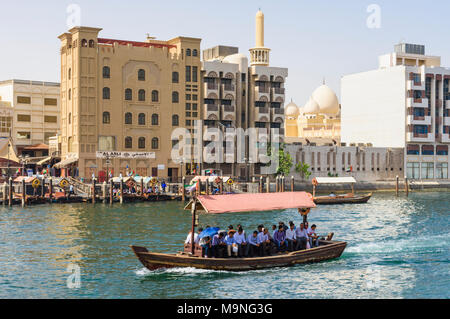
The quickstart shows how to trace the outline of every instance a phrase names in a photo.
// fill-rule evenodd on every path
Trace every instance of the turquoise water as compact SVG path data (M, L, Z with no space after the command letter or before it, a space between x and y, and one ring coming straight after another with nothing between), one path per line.
M109 206L101 204L50 205L25 208L0 208L0 298L290 298L450 298L450 230L449 219L450 193L411 193L409 198L395 196L390 193L376 193L367 205L321 206L310 213L309 222L317 224L320 233L335 232L335 239L348 241L349 245L340 259L316 264L239 273L190 269L173 269L150 272L141 265L128 246L132 244L146 246L153 251L174 252L179 250L190 228L190 213L182 210L181 202L159 203L144 203ZM219 215L201 215L200 225L218 225L224 227L241 223L249 232L261 223L272 225L279 221L300 220L298 213L294 209L280 212L246 213ZM66 269L70 264L79 266L81 288L67 288L67 279L70 274Z

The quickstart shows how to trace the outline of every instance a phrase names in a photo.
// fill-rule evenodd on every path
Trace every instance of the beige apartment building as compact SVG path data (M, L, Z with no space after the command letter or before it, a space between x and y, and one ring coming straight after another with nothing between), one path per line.
M102 38L98 36L101 28L75 27L60 36L61 44L61 141L62 161L57 166L63 169L63 173L77 174L81 177L89 178L94 174L102 179L108 169L116 176L133 172L142 176L176 177L181 175L181 165L172 161L171 156L172 145L171 134L175 127L190 127L199 116L198 105L201 96L200 73L200 38L179 37L166 41L160 41L149 37L143 42ZM189 101L193 110L190 114L185 114L185 105Z
M28 147L33 146L33 149L46 147L39 144L48 144L49 138L58 134L59 130L60 105L59 101L60 89L60 83L23 80L15 80L0 81L0 136L5 137L9 136L9 130L11 130L11 141L19 154Z

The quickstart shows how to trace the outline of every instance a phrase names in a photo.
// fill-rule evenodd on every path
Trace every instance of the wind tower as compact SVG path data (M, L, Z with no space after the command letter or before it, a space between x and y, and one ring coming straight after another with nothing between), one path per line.
M269 57L270 49L265 47L264 46L264 15L260 9L256 14L255 47L249 50L251 58L251 65L269 66Z

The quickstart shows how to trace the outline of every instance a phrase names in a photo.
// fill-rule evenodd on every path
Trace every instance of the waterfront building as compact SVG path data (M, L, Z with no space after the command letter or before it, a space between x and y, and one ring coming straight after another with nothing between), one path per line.
M203 51L202 73L203 99L201 116L204 128L213 127L225 128L229 127L246 129L251 128L257 128L266 129L268 133L271 128L278 128L282 139L284 135L284 114L285 92L284 84L288 75L288 68L270 66L270 49L264 46L264 14L259 10L256 15L255 42L255 47L250 50L250 60L246 55L239 53L238 47L224 46L220 45ZM250 176L261 173L261 164L251 159L247 148L245 152L244 163L236 161L238 155L236 149L228 150L223 154L223 163L208 164L203 162L203 168L221 168L224 175L244 176Z
M379 57L379 69L345 76L341 79L342 125L342 141L348 144L371 143L376 147L396 147L404 148L404 158L405 176L411 179L448 179L448 169L449 161L448 150L450 142L450 69L441 66L440 57L425 55L425 46L402 43L395 46L394 52Z
M395 180L397 176L404 176L404 148L393 148L373 147L369 145L350 146L324 145L320 146L304 145L295 143L286 145L286 149L291 155L294 163L290 175L296 176L296 180L301 180L303 176L295 170L295 165L299 163L307 164L309 166L308 170L311 174L310 180L315 177L320 177L337 176L341 177L348 176L353 176L359 181L366 181L370 182L379 181Z
M61 150L62 160L57 166L63 169L63 174L68 173L90 178L94 174L103 180L108 170L117 176L121 173L125 176L129 171L144 176L148 175L174 178L180 176L182 167L171 159L172 140L171 135L173 129L185 125L189 128L194 120L199 118L199 112L192 112L186 117L185 108L187 101L197 108L201 98L200 71L200 38L179 37L166 41L159 40L149 37L143 42L102 38L98 36L102 29L86 27L75 27L58 37L61 41Z
M340 106L336 94L327 86L324 84L315 90L307 102L303 107L299 107L292 101L286 106L285 113L286 119L285 123L286 129L286 135L285 139L286 143L300 143L304 145L340 145Z
M60 83L12 79L0 82L0 136L5 137L10 135L9 130L11 130L11 140L19 155L23 152L30 152L45 153L48 149L47 145L49 138L58 134L59 130L60 106L59 100L60 88Z

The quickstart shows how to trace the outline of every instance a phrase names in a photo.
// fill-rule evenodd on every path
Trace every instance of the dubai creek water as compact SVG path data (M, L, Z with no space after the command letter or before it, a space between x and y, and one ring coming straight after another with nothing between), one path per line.
M190 228L191 213L183 210L182 202L116 204L112 207L105 204L48 205L28 207L0 208L0 298L282 298L450 298L450 192L414 192L407 198L402 194L397 198L393 193L376 193L367 205L321 206L313 210L309 217L310 224L316 223L320 234L334 231L336 240L348 241L348 246L340 258L332 261L284 268L239 272L213 271L177 268L168 270L148 271L139 262L129 248L131 244L146 246L151 250L161 252L178 252ZM301 216L294 210L242 213L216 215L201 215L199 224L224 227L241 223L249 232L259 224L270 225L283 221L299 221ZM70 270L79 268L80 288L73 287L76 280L70 280Z

